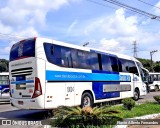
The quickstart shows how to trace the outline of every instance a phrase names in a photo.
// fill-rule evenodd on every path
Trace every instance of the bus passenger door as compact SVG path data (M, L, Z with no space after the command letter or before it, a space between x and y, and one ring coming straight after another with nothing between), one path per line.
M75 104L75 93L74 82L66 82L65 91L65 105L68 106L74 106Z

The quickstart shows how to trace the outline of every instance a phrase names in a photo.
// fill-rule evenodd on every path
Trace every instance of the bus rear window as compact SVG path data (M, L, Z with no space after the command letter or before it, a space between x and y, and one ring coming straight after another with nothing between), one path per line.
M17 59L28 57L35 57L35 39L27 39L29 40L24 40L17 43L12 46L10 53L10 61L13 61Z

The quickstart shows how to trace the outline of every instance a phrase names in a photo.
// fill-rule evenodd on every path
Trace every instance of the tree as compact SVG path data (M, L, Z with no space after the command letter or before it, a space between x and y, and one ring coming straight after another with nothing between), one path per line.
M155 63L153 68L155 72L160 72L160 62L157 62Z
M8 72L9 71L9 67L8 64L9 66L9 61L4 59L0 59L0 72Z
M152 71L151 66L151 61L148 59L137 58L142 64L144 67L145 68L149 70L150 71Z
M152 72L151 65L151 60L147 59L137 58L142 64L144 67L144 68L148 69L151 73ZM157 62L153 62L153 68L155 72L160 72L160 61L155 61Z

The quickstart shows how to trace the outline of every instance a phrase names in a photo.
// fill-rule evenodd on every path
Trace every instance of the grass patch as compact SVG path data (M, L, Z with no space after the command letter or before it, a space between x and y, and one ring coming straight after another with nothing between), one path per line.
M158 103L152 102L148 102L143 104L137 105L131 110L128 110L126 109L122 106L112 106L111 109L114 110L115 110L122 112L116 115L122 118L130 118L146 115L151 114L160 113L160 105Z
M160 104L159 104L156 102L145 102L147 103L137 105L131 110L126 109L125 107L121 105L117 106L105 106L97 108L90 109L86 108L87 109L82 109L78 107L63 107L58 109L57 114L58 119L52 120L51 125L55 127L66 126L64 127L79 128L85 127L88 128L92 127L93 128L112 128L116 123L118 121L122 120L126 118L130 118L142 116L150 114L160 113ZM114 114L116 111L116 115L114 115ZM121 113L117 113L118 111Z

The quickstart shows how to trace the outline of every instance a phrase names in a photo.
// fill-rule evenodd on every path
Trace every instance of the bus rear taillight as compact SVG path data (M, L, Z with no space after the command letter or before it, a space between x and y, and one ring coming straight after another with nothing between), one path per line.
M42 91L41 84L39 78L35 77L35 87L34 92L32 98L35 98L41 95L42 95Z

